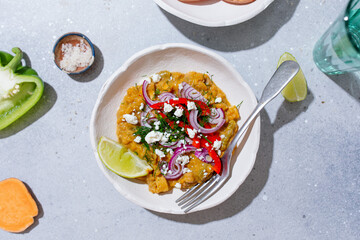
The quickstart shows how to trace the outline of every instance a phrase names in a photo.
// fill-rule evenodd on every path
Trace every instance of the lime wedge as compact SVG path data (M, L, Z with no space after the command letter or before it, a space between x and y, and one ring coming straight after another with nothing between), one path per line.
M293 79L289 83L281 92L283 96L287 101L292 102L296 102L301 101L305 99L307 95L307 85L305 77L301 69L301 67L298 73L297 73ZM295 58L290 53L286 52L280 57L280 58L278 62L278 66L285 61L289 60L297 62Z
M101 160L108 169L117 174L123 177L130 178L134 178L144 176L153 170L153 169L145 160L141 159L134 153L122 145L112 140L102 136L98 144L98 153Z

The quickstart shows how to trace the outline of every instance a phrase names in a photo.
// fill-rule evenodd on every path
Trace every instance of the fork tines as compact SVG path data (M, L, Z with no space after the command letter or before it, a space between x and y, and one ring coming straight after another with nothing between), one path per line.
M186 213L200 204L213 194L217 189L216 185L220 182L219 181L220 175L217 175L217 174L212 177L206 182L195 186L189 190L178 199L175 201L184 211Z

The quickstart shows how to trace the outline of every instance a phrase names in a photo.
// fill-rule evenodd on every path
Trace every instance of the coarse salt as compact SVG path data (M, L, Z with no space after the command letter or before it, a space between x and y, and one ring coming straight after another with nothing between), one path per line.
M70 43L65 43L61 45L61 49L63 56L62 60L60 62L60 68L68 72L72 72L76 71L78 67L86 67L92 64L93 60L94 62L94 57L93 57L91 48L87 45L85 44L84 40L80 40L80 43L75 44L77 45L73 45Z

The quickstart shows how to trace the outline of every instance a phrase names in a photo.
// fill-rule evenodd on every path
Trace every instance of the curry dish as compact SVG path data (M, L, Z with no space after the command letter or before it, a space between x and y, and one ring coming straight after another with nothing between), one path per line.
M117 134L119 142L134 152L141 158L147 161L152 166L153 171L140 179L147 183L152 193L163 193L175 188L187 189L198 183L204 182L214 174L221 172L221 158L238 129L237 122L240 118L238 108L230 104L222 90L216 85L208 74L190 72L185 74L177 72L162 71L145 78L142 84L137 84L129 88L121 103L117 113Z

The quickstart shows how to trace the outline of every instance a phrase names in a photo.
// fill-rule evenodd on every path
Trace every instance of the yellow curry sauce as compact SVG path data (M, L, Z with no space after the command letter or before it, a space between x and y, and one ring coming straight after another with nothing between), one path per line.
M142 104L146 105L145 101L142 94L142 88L140 84L129 88L121 104L117 113L117 134L119 142L131 150L138 154L140 158L148 160L149 164L153 167L154 171L145 177L139 178L149 184L149 190L153 193L159 193L166 192L174 188L175 184L180 185L182 189L190 188L194 185L205 181L213 174L212 165L203 162L192 153L186 153L191 158L186 167L191 171L182 175L179 179L173 180L167 180L161 173L158 167L161 158L151 150L148 150L143 144L134 142L137 126L124 121L123 114L135 114L140 123L140 109ZM178 85L184 81L201 93L209 102L212 107L221 108L224 110L226 121L218 132L222 135L221 156L224 152L238 129L236 122L240 119L238 109L230 104L222 90L216 86L210 77L206 74L194 72L190 72L185 74L176 72L162 71L158 73L162 78L157 82L151 81L147 88L147 92L150 98L154 100L158 100L155 92L155 88L157 93L170 92L178 96ZM171 155L168 153L162 160L169 162ZM223 100L219 103L215 103L215 99L219 97Z

